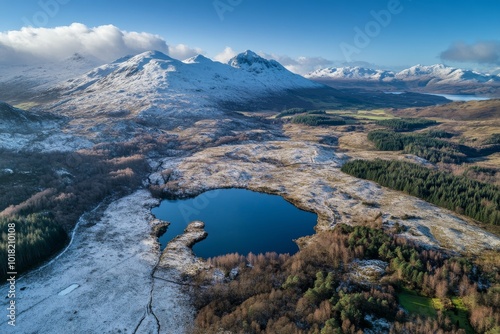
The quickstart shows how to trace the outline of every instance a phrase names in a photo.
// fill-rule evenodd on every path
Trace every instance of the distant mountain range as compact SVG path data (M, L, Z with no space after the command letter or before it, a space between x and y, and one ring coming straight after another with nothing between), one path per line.
M132 117L140 115L147 115L156 117L180 113L185 114L216 113L222 110L281 110L292 107L321 108L352 108L424 106L448 102L443 98L409 93L403 96L357 90L339 90L333 85L325 85L321 80L334 78L334 69L328 69L313 76L317 82L291 72L276 61L265 59L251 51L240 53L226 63L217 62L200 55L181 61L170 57L158 51L149 51L133 56L123 57L111 63L98 66L92 61L78 54L62 62L36 66L0 67L0 100L16 105L43 105L42 109L61 115L76 116L85 114L98 115L108 114L114 117ZM352 72L358 77L388 77L389 73L367 72L363 74L360 68Z
M389 94L361 89L337 89L292 73L275 60L267 60L250 51L239 54L226 63L215 62L201 55L181 61L174 59L158 51L149 51L133 56L123 57L111 63L95 67L93 62L81 56L77 55L59 63L41 65L0 68L0 100L8 103L0 103L0 118L4 124L0 128L0 148L19 149L67 150L90 147L89 137L93 140L128 140L138 133L183 127L203 119L227 119L227 112L242 111L282 110L297 107L313 109L325 109L350 108L354 109L423 107L451 102L443 97L408 92L400 94ZM70 127L71 131L63 132L63 127Z
M317 70L305 75L306 78L338 88L353 88L357 87L396 90L406 90L430 93L467 94L489 95L500 97L500 75L493 75L455 68L440 64L428 66L417 65L401 71L397 72L359 67L351 67L329 68Z

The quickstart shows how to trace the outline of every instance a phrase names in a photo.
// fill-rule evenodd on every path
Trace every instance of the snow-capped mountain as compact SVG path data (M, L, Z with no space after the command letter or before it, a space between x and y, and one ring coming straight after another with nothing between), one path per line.
M356 106L374 103L374 99L356 91L343 92L318 82L313 81L291 72L274 60L266 60L250 50L237 55L226 63L217 62L200 55L181 61L158 51L149 51L133 56L122 57L111 63L92 68L83 72L91 63L84 57L77 55L60 64L60 68L48 66L35 73L33 79L35 92L24 84L17 84L15 80L10 81L6 91L13 94L13 98L3 93L0 80L0 99L16 105L27 102L33 102L39 105L38 109L61 115L87 118L89 125L91 117L95 123L104 122L106 117L133 118L138 117L145 121L163 120L177 114L197 116L209 114L215 116L226 110L258 110L281 109L292 106L314 108L316 103L347 106ZM337 69L336 73L337 77L348 77L366 81L366 78L377 78L383 82L393 80L394 74L360 68ZM323 70L323 77L329 77L333 69ZM444 103L437 101L429 101L423 104ZM67 80L54 84L57 78ZM384 99L382 95L377 107ZM70 73L75 74L69 80ZM25 96L18 93L25 92Z
M429 66L417 65L398 72L371 69L359 67L326 68L317 70L306 75L305 77L318 82L324 83L336 88L371 88L393 90L407 90L419 92L434 93L465 94L481 94L493 96L500 96L500 76L496 75L480 73L475 71L460 69L439 64Z
M426 80L435 82L450 83L454 83L468 81L472 81L480 83L489 82L500 82L500 76L496 75L484 74L474 71L460 69L438 64L429 66L417 65L401 71L397 72L356 67L327 68L317 70L305 75L306 78L315 79L361 80L378 81L411 81Z
M239 54L226 64L215 62L201 55L182 61L174 59L158 51L150 51L131 57L126 57L109 64L98 67L80 77L68 81L59 87L64 96L69 97L62 103L58 103L56 108L62 110L85 107L94 108L95 111L128 110L134 113L151 109L180 110L216 107L218 103L251 101L272 94L286 94L290 90L303 89L325 88L325 86L290 72L277 62L272 60L267 60L250 51Z
M335 68L331 67L317 70L310 73L306 75L307 78L316 79L327 79L350 80L366 80L389 81L395 78L395 73L391 71L379 70L360 67L345 67Z
M446 66L442 64L436 64L438 65L425 66L417 65L399 72L395 75L395 79L407 81L427 79L434 82L443 84L448 83L457 83L461 82L472 81L480 83L484 83L489 81L493 82L496 81L500 82L500 77L487 74L483 74L475 71L460 69Z
M64 81L85 73L94 68L103 64L96 60L76 53L73 56L61 61L56 61L40 64L10 65L0 65L0 100L8 100L12 103L29 100L58 84Z

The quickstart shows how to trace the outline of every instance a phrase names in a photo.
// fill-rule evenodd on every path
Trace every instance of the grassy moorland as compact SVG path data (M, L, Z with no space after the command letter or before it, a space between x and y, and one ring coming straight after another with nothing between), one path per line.
M419 315L428 318L437 319L440 312L446 317L459 328L464 329L466 334L473 334L475 332L469 322L468 317L469 310L465 305L462 298L456 297L452 297L448 302L452 303L450 309L446 309L439 298L432 298L420 295L418 295L415 291L404 289L397 295L400 305L411 314Z

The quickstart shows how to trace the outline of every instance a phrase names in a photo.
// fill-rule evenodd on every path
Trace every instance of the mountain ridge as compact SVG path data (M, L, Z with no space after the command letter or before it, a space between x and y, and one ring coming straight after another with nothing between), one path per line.
M320 82L336 88L366 88L395 91L396 90L405 90L418 92L477 95L485 95L493 97L500 97L500 76L452 67L441 64L435 64L433 65L416 65L398 72L387 70L372 69L364 67L332 67L316 70L305 75L305 77L317 82Z
M102 115L108 113L133 117L144 113L158 118L181 113L194 116L201 113L217 113L224 111L284 110L288 107L321 108L364 108L383 107L388 104L402 106L432 105L438 103L446 103L447 100L422 96L388 97L381 93L374 99L373 94L359 91L343 91L321 82L317 82L291 72L277 61L264 58L249 50L236 55L226 63L215 61L200 54L181 61L159 51L151 50L139 54L122 57L109 63L95 66L83 56L76 54L63 63L60 76L56 64L26 74L33 74L23 82L24 78L5 84L0 80L0 98L14 105L38 105L40 109L66 116ZM71 71L71 64L75 64L75 70Z
M359 66L351 67L332 67L316 70L305 75L305 77L313 79L327 78L338 79L355 79L378 80L398 80L405 81L418 80L423 77L444 80L476 80L479 82L487 82L489 81L500 82L500 76L496 75L486 74L475 71L461 69L440 64L428 65L421 65L419 64L398 72L386 70L373 69Z
M332 92L336 91L324 85L311 81L289 71L276 61L265 59L250 51L237 55L226 64L217 62L200 55L181 61L168 56L158 51L149 51L130 57L125 57L108 64L97 67L78 77L67 81L56 87L66 100L62 103L57 103L53 107L61 110L66 109L99 106L100 110L132 110L136 113L155 108L170 110L176 109L193 110L216 108L222 103L238 103L243 104L266 96L289 95L291 91L306 89L326 89ZM98 102L104 100L108 102L104 106Z

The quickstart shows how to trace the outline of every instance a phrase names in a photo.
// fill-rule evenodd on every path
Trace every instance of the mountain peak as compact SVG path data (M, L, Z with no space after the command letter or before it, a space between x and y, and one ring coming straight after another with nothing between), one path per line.
M234 67L240 67L238 66L233 66L233 64L236 65L248 64L250 65L255 62L260 62L265 61L265 59L261 57L254 52L250 50L241 53L232 58L229 62L230 65Z
M85 59L85 57L79 53L77 52L75 52L69 59L73 61L84 61Z
M261 73L268 69L281 70L287 70L280 64L274 60L268 60L260 56L251 50L248 50L244 52L237 55L231 59L228 63L232 67L241 69L245 69L249 71L257 73Z
M250 50L247 50L241 53L241 55L243 55L247 57L256 58L263 58L261 57L257 54L254 52Z
M199 63L210 63L214 62L210 59L200 54L199 54L195 56L187 59L182 62L188 64Z
M150 51L147 51L136 55L132 57L125 57L112 63L117 66L116 70L121 69L119 72L127 71L129 75L143 70L146 66L150 67L152 65L154 66L150 68L155 68L158 66L163 67L167 67L171 65L183 64L178 60L174 59L167 55L159 51L154 50ZM115 70L114 66L111 66L110 70L114 71Z
M150 60L173 60L173 58L172 58L160 51L154 50L150 50L152 51L147 51L136 55L131 58L132 59L137 60L141 60L145 59Z

